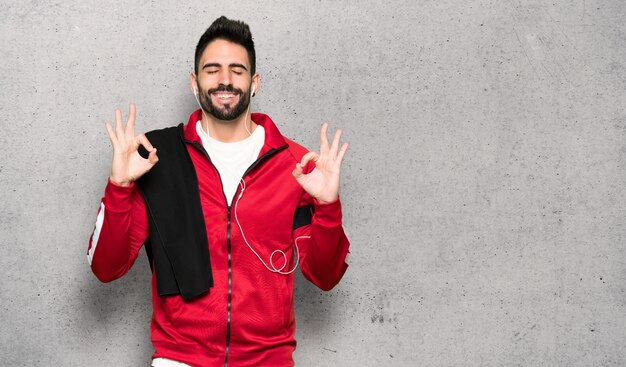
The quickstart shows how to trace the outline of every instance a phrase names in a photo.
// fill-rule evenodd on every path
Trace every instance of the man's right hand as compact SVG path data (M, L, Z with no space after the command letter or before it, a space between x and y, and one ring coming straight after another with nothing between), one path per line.
M112 172L110 178L113 183L122 186L128 186L132 182L138 179L147 172L158 162L158 158L156 154L157 149L153 147L144 134L134 135L135 109L135 105L131 103L130 106L129 116L125 128L122 124L122 112L116 108L116 126L114 130L111 124L107 122L106 126L113 148ZM140 144L150 153L147 159L141 157L137 150Z

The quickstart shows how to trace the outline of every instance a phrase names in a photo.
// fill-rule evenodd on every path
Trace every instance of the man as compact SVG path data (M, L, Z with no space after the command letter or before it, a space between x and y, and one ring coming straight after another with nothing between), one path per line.
M292 354L296 347L293 299L293 271L299 266L304 276L322 290L331 290L347 270L345 259L350 245L341 226L341 208L338 196L340 166L348 145L340 143L340 131L336 131L332 144L327 141L327 124L322 125L320 153L311 152L283 137L267 114L249 113L250 97L260 90L260 78L255 69L255 51L249 27L244 23L221 17L212 24L200 39L196 49L194 70L190 77L190 86L201 108L192 113L187 124L134 135L135 106L131 103L128 121L123 127L121 110L116 110L116 126L106 125L113 148L112 172L106 187L87 254L92 270L101 281L108 282L123 276L133 264L142 245L146 247L152 269L152 305L151 338L155 347L152 366L293 366Z

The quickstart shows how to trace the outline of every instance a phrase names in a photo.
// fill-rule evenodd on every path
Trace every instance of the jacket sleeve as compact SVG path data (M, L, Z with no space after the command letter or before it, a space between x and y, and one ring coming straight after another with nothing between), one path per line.
M149 233L148 221L145 203L138 187L133 183L129 186L118 186L109 180L97 215L95 227L89 242L87 258L93 272L100 281L109 282L121 277L128 272L137 258L139 250L147 238Z
M333 203L321 204L305 193L301 205L313 205L313 213L311 224L298 228L294 232L293 238L297 245L300 257L300 266L304 277L321 289L327 291L332 289L341 279L347 268L346 257L349 251L349 242L343 230L341 206L339 199Z

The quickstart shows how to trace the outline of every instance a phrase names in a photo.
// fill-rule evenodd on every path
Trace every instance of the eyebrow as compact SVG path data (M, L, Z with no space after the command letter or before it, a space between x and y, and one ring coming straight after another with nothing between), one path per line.
M237 63L232 63L228 65L230 66L228 67L235 68L241 68L247 71L248 70L243 64ZM209 67L221 67L222 65L218 63L205 63L202 68L203 70Z

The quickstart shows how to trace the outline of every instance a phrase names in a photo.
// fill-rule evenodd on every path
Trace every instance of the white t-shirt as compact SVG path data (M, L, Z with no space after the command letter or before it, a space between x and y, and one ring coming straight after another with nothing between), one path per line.
M207 134L202 128L201 120L196 123L196 130L202 141L202 143L212 162L218 170L221 179L224 192L229 206L231 205L238 186L244 173L257 159L265 140L265 132L263 127L258 125L252 134L248 137L240 141L227 143L216 140Z

